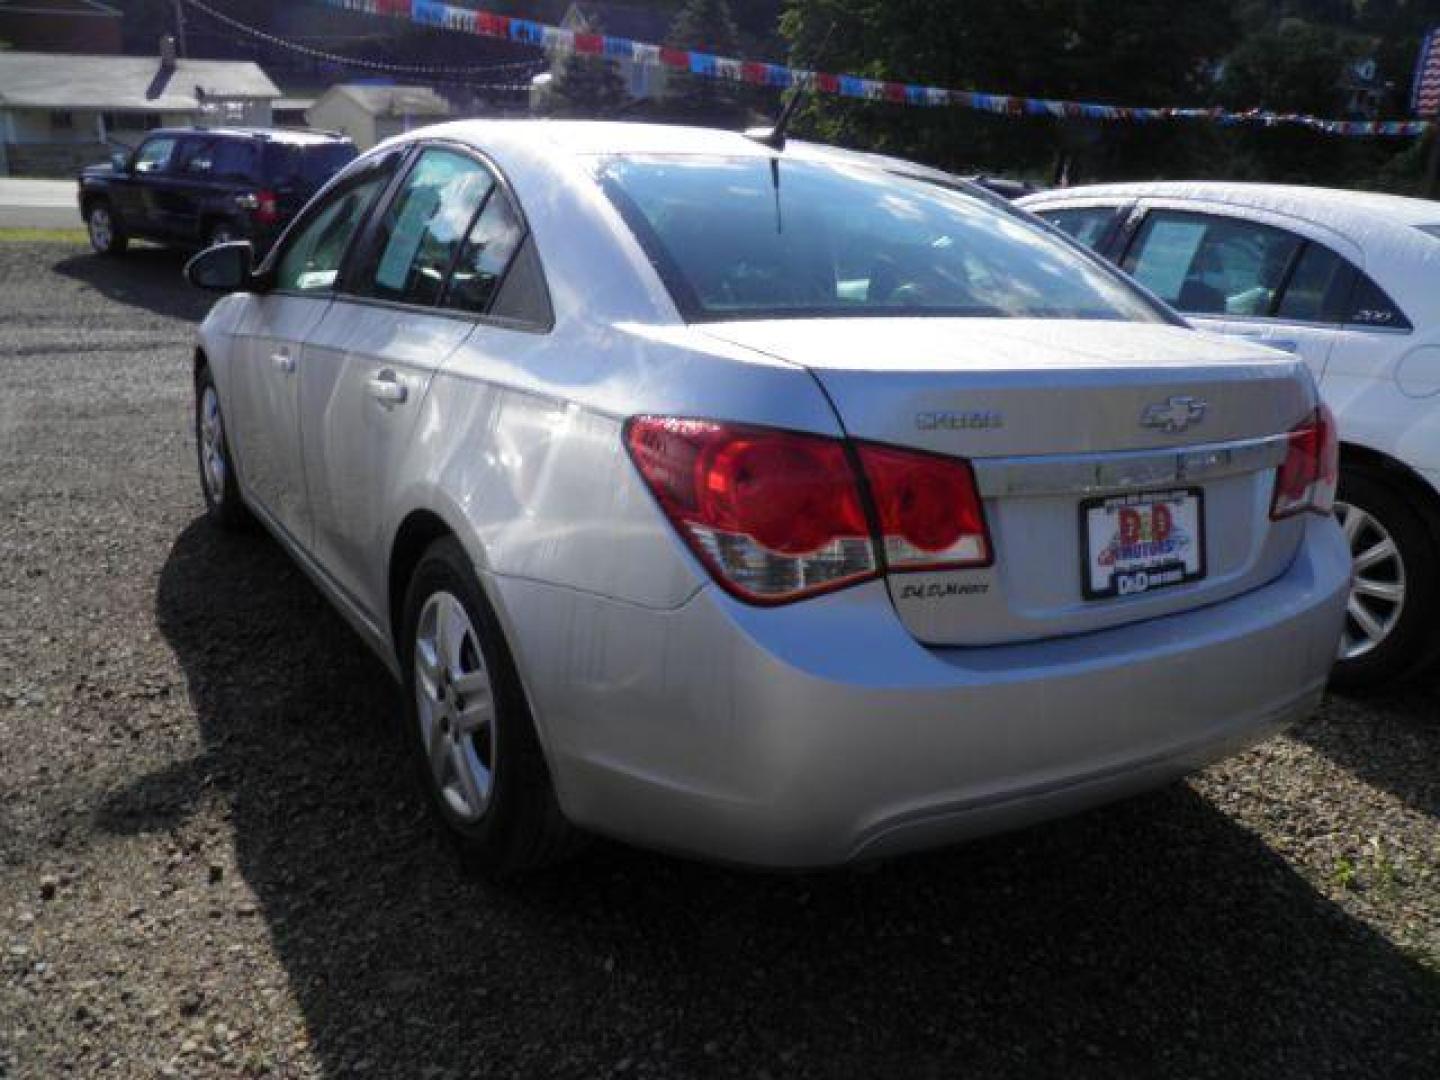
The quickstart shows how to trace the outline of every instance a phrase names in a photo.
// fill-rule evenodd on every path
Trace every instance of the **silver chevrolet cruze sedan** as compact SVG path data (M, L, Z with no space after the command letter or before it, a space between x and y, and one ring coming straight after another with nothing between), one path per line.
M1307 713L1318 701L1342 630L1351 562L1332 509L1337 435L1303 362L1273 350L1207 339L1095 257L983 193L911 164L794 143L780 150L737 134L644 125L479 121L430 128L380 146L337 176L255 270L244 244L211 249L187 268L193 283L230 292L205 320L195 358L196 419L203 490L212 519L228 527L258 517L405 685L405 732L439 817L466 852L495 872L527 868L563 852L576 828L724 861L791 868L877 858L1054 816L1164 782L1266 736Z

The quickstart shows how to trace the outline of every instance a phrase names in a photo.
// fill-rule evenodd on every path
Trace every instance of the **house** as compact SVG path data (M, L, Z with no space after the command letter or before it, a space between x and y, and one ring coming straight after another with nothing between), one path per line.
M560 25L576 33L602 34L653 44L663 44L669 32L670 13L650 7L604 2L585 2L581 0L571 4ZM664 90L665 70L659 65L638 64L629 59L613 61L631 96L637 99L659 98ZM558 75L558 67L551 72Z
M270 126L272 105L281 92L258 65L248 62L177 59L168 38L157 57L141 57L0 51L0 175L68 176L84 165L107 159L116 148L134 146L147 130L159 127L210 124Z
M122 10L97 0L0 0L0 40L13 50L118 55L122 50Z
M394 136L418 127L440 122L452 115L450 103L429 87L356 84L340 84L330 88L305 113L310 127L348 135L362 151Z

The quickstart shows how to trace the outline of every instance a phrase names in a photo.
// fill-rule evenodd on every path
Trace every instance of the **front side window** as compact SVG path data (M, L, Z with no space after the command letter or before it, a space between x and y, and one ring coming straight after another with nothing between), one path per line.
M177 139L170 137L160 137L145 141L137 153L134 162L134 172L146 175L164 172L168 169L177 145Z
M1149 213L1123 264L1125 269L1153 292L1186 314L1252 317L1271 315L1287 271L1303 241L1289 232L1252 222L1190 213L1161 210Z
M1048 209L1036 210L1040 216L1089 248L1097 250L1108 234L1117 214L1116 208L1105 206L1095 207Z
M371 253L358 278L358 292L375 298L431 307L440 301L447 279L479 211L495 185L492 175L482 164L467 155L445 149L433 148L425 150L377 225Z
M690 321L821 316L969 316L1160 321L1165 317L1128 284L1035 224L959 190L863 166L761 157L621 156L599 160L597 178L658 270L685 318Z
M302 222L295 233L286 238L285 245L276 265L275 286L280 291L323 294L332 291L335 287L346 251L372 204L390 178L390 168L382 167L365 173L331 193L320 207Z

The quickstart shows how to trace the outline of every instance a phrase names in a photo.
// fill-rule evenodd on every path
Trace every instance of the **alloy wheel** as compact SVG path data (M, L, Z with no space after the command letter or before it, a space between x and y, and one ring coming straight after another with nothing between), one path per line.
M96 250L101 252L109 250L113 242L114 234L113 222L109 212L106 208L97 206L91 209L88 219L89 234L92 245Z
M489 806L494 784L496 742L494 692L477 633L464 605L454 595L442 591L428 597L417 624L414 653L414 689L421 739L432 780L450 811L464 823L478 822Z
M1384 642L1394 630L1404 610L1406 595L1406 577L1403 559L1393 536L1376 517L1356 505L1337 502L1335 511L1352 554L1354 574L1345 627L1339 654L1341 660L1354 660L1371 652Z
M206 385L202 394L200 423L201 435L201 447L204 481L212 502L219 504L224 500L228 466L225 455L225 445L223 421L214 385Z

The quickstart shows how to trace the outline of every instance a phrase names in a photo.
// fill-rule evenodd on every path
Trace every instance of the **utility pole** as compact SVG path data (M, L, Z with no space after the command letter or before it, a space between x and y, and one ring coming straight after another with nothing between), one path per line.
M188 52L184 4L184 0L173 0L175 27L175 36L178 49L178 53L181 58L188 58Z

